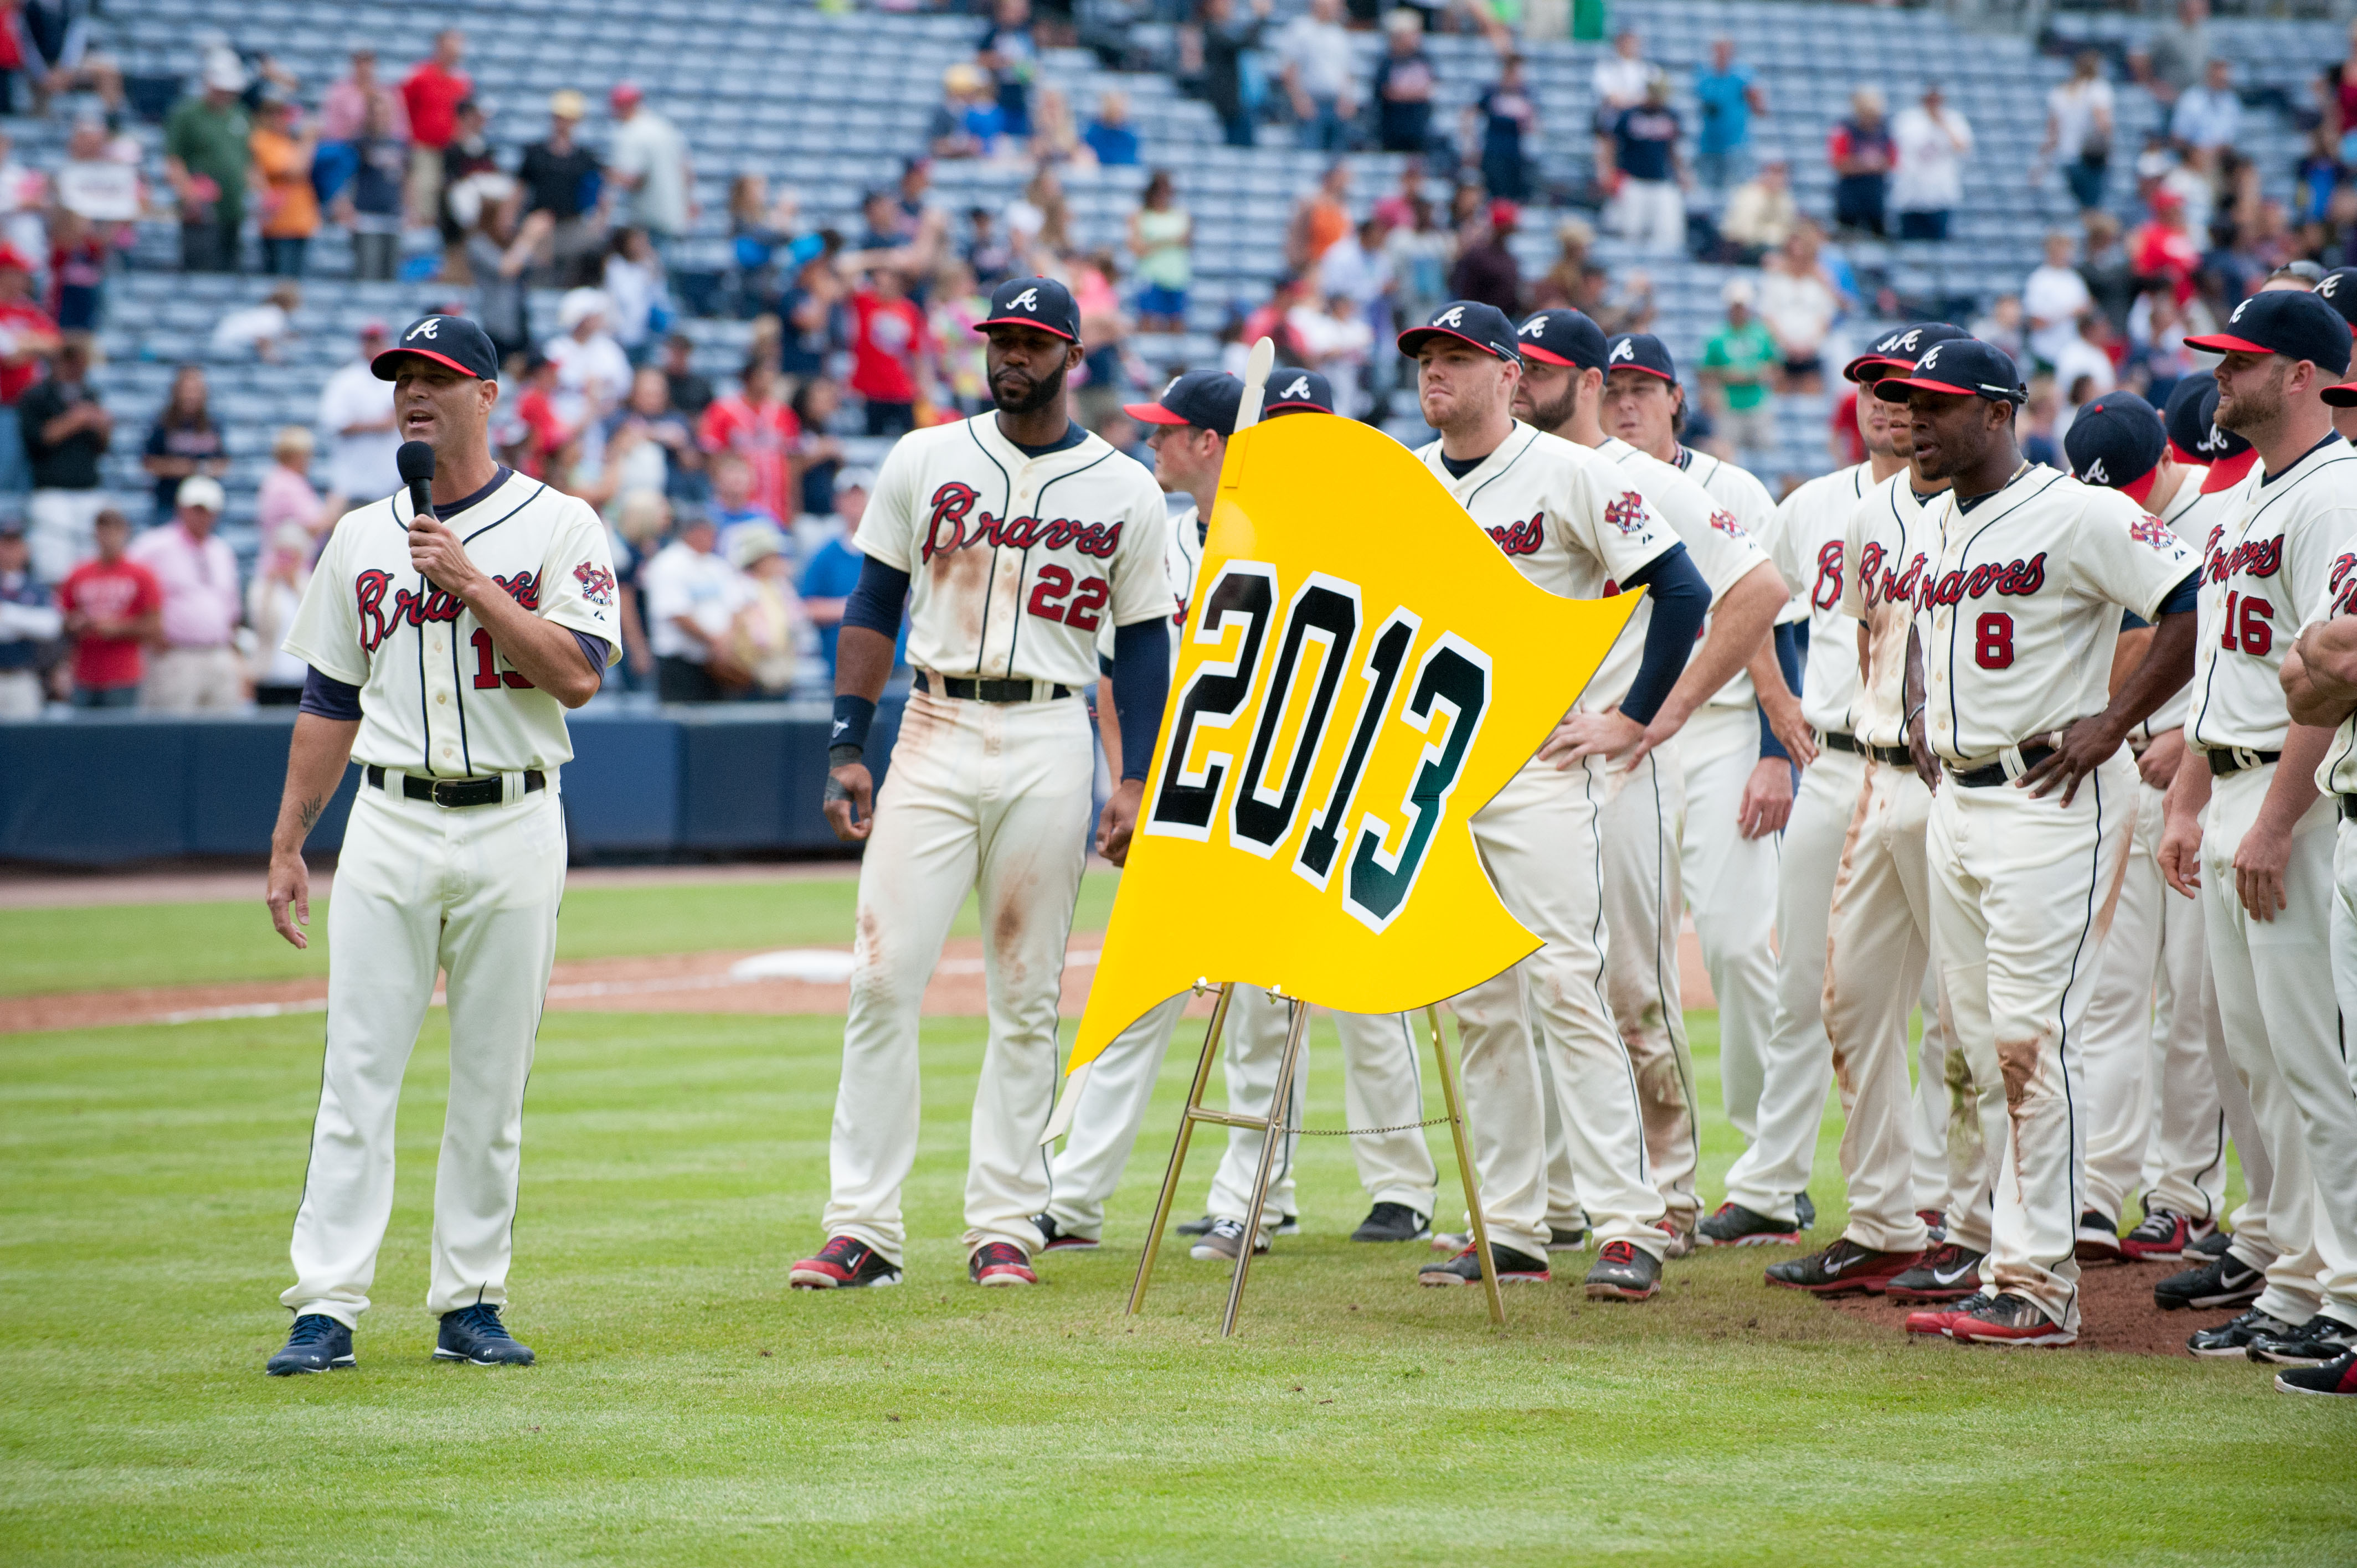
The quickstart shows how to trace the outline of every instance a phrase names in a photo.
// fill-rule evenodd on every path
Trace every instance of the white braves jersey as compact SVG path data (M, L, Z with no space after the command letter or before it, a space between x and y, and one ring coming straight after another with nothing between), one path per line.
M1184 628L1204 546L1203 527L1197 507L1189 502L1169 515L1164 558L1165 575L1173 601L1172 621L1173 630L1169 639L1171 671L1175 678L1182 641L1178 629ZM1100 628L1095 650L1101 660L1111 660L1114 651L1113 626L1109 623Z
M1867 629L1870 670L1863 671L1852 708L1852 734L1862 743L1881 746L1904 746L1904 671L1907 643L1917 596L1936 546L1937 532L1929 507L1914 489L1912 469L1904 469L1881 484L1869 488L1846 521L1844 558L1846 564L1838 604L1843 615Z
M1813 728L1825 733L1851 733L1859 683L1857 641L1857 620L1843 610L1848 531L1854 514L1874 486L1870 465L1862 463L1799 486L1779 507L1768 535L1769 556L1793 592L1792 607L1782 619L1806 619L1809 641L1801 695L1803 717Z
M856 537L861 552L911 576L910 662L946 675L1049 682L1080 688L1096 680L1099 631L1168 615L1170 600L1163 565L1168 507L1147 469L1092 434L1071 448L1032 458L1006 439L989 413L962 422L919 430L900 438L885 460Z
M2328 793L2357 794L2357 714L2339 725L2332 742L2315 772L2317 788ZM2309 625L2357 612L2357 542L2352 542L2332 557L2327 568L2322 602Z
M1735 585L1769 558L1760 542L1683 470L1617 437L1609 437L1596 449L1631 475L1648 501L1685 544L1716 604ZM1650 606L1641 607L1631 622L1631 635L1641 635L1650 617Z
M1502 444L1460 479L1448 472L1437 440L1418 450L1417 456L1525 577L1547 592L1568 597L1604 597L1680 542L1628 474L1604 455L1517 422ZM1642 659L1642 639L1622 633L1575 706L1581 711L1601 711L1624 697Z
M350 755L359 762L443 778L558 768L573 756L563 705L513 668L464 603L429 582L411 565L407 526L411 511L405 493L365 505L339 520L304 595L283 649L330 679L359 687L361 721ZM574 631L605 639L609 665L621 651L615 582L606 529L591 506L528 478L505 471L496 488L446 521L471 560L527 609Z
M2191 711L2186 726L2189 744L2206 749L2281 750L2290 722L2278 678L2282 660L2300 628L2319 616L2332 596L2331 565L2357 536L2357 453L2336 434L2271 480L2255 466L2238 486L2217 493L2222 502L2201 545L2201 577Z
M2176 494L2158 515L2187 545L2200 552L2212 520L2219 515L2223 491L2205 497L2200 489L2203 470L2196 467L2188 470ZM2183 726L2190 712L2191 683L2172 693L2144 723L2130 732L2131 739L2145 740Z
M2026 465L2005 486L1962 513L1952 491L1930 510L1940 536L1932 564L1918 584L1915 623L1922 642L1926 681L1927 739L1934 751L1953 765L1979 767L2005 749L2103 710L2123 609L2157 620L2161 602L2195 569L2196 556L2169 528L2120 492L2084 484L2040 465Z
M1710 455L1681 446L1674 464L1699 486L1754 541L1764 539L1772 526L1776 504L1764 485L1748 471ZM1751 708L1757 700L1754 683L1747 671L1740 671L1708 699L1708 706Z

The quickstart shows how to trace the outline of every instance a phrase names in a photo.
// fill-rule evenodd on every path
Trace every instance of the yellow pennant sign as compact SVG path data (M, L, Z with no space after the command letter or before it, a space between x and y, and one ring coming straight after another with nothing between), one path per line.
M1239 431L1231 442L1143 806L1071 1064L1078 1073L1128 1024L1200 979L1266 987L1340 1010L1378 1014L1423 1006L1498 974L1541 945L1501 905L1479 862L1468 822L1533 755L1581 693L1635 608L1635 594L1593 602L1559 597L1530 584L1411 452L1372 428L1337 417L1297 413Z

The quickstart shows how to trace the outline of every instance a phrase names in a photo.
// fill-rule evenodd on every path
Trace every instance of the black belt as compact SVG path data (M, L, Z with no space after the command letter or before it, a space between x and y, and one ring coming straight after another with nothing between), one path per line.
M2004 764L2001 760L1966 770L1948 768L1948 777L1960 786L1967 788L1986 788L1999 785L2008 781ZM2018 747L2022 767L2025 773L2053 753L2054 748L2041 743Z
M1843 732L1819 732L1822 746L1826 749L1857 755L1887 766L1912 768L1912 757L1909 750L1902 746L1882 746L1860 741L1853 735Z
M411 800L428 800L444 808L462 808L500 803L503 794L502 779L429 779L412 774L403 775L403 795ZM546 780L544 773L536 768L523 771L523 787L526 793L544 789ZM384 789L387 776L385 768L369 764L364 770L367 783L372 788Z
M2209 768L2213 777L2225 777L2238 772L2277 762L2282 755L2280 751L2255 751L2236 747L2222 747L2206 751Z
M2338 797L2341 818L2345 821L2357 821L2357 795L2342 794Z
M1027 680L983 680L941 675L942 694L951 698L1004 704L1035 701L1036 682ZM917 690L931 693L931 686L926 671L913 671L912 683ZM1048 700L1062 699L1073 694L1072 688L1060 684L1052 684Z

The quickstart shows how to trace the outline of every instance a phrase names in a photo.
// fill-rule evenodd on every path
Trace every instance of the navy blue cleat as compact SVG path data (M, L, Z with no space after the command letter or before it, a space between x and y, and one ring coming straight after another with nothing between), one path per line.
M325 1315L310 1314L296 1318L287 1343L269 1359L264 1369L271 1377L322 1372L339 1368L356 1367L351 1328Z
M498 1305L479 1304L444 1315L434 1356L438 1360L462 1361L475 1365L532 1365L535 1358L532 1349L513 1339L500 1321Z

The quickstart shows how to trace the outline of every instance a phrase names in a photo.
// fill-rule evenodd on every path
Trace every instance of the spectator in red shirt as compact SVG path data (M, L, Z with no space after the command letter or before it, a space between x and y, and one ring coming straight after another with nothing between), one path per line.
M2171 287L2176 304L2187 304L2194 292L2193 278L2202 263L2201 247L2190 230L2183 199L2165 189L2153 197L2154 217L2136 231L2130 243L2131 265L2140 284L2166 283Z
M12 245L0 243L0 493L21 494L29 489L31 479L18 418L18 401L38 378L45 357L56 351L61 342L57 323L32 300L34 270L31 262Z
M444 181L444 153L457 134L457 107L472 95L472 79L460 69L467 45L462 32L452 27L436 35L434 56L419 65L404 83L400 91L408 117L412 142L405 202L411 225L425 226L435 222Z
M525 362L524 389L514 405L513 417L522 427L524 438L520 444L522 459L515 465L530 478L548 478L548 459L566 444L574 433L555 413L555 400L559 392L559 366L544 355L533 349Z
M707 454L732 453L744 459L753 473L752 500L781 522L791 523L796 516L799 488L792 467L792 458L801 443L802 424L788 403L780 397L777 371L766 355L756 353L746 360L737 393L713 401L698 423L698 443Z
M1857 426L1857 392L1852 388L1834 403L1828 423L1829 448L1836 467L1849 467L1866 461L1865 442Z
M871 436L897 436L914 428L920 365L931 356L931 342L921 310L909 298L906 279L895 267L879 265L870 274L868 285L852 295L854 366L848 384L866 403L866 433Z
M132 530L123 512L110 509L99 513L94 527L98 555L72 569L57 591L67 633L73 640L72 671L75 706L86 708L135 707L145 672L145 646L161 637L162 589L148 568L124 558Z

